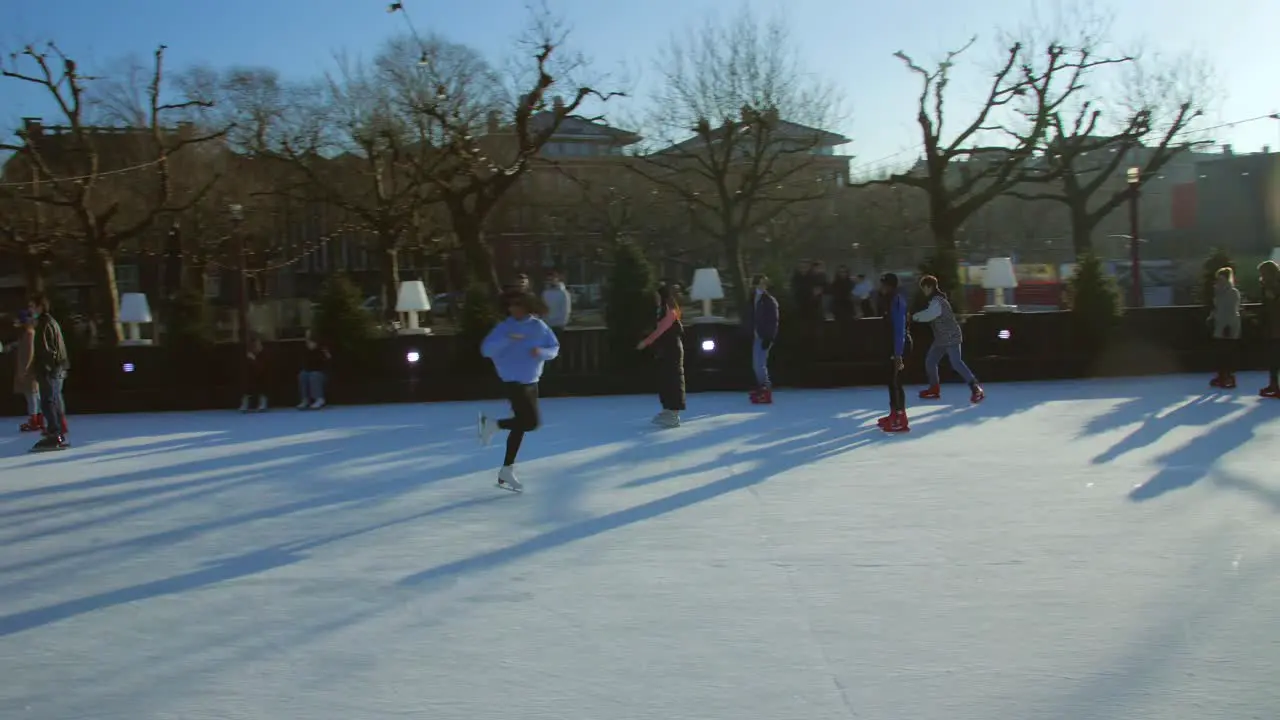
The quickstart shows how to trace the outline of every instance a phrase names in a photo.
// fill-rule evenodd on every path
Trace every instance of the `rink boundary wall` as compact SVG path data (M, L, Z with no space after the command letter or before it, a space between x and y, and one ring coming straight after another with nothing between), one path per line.
M983 314L966 317L964 325L966 360L984 383L1098 377L1136 376L1209 371L1215 362L1203 307L1138 308L1127 312L1103 350L1091 353L1072 334L1069 312ZM70 413L184 411L235 407L239 400L241 350L230 343L191 354L164 347L99 348L74 352L65 394ZM456 336L401 336L370 341L361 358L336 357L328 400L338 405L472 400L498 397L499 386L485 360L459 364ZM887 371L887 334L883 319L861 319L842 325L831 321L805 326L787 317L771 363L776 386L831 388L884 383ZM605 330L564 330L561 357L549 365L541 388L545 397L653 393L652 363L630 361L624 368L610 360ZM743 391L751 387L749 335L736 325L709 324L686 327L686 370L688 391ZM281 342L267 345L270 396L273 406L294 405L303 347L300 342ZM1242 370L1261 368L1263 343L1256 323L1247 318L1239 352ZM923 383L922 357L931 340L927 327L912 327L915 351L907 359L912 382ZM16 416L24 411L20 396L9 394L2 414ZM12 381L11 354L0 356L0 377ZM411 351L419 354L418 364L406 361ZM944 364L944 381L956 381ZM702 350L708 339L716 345L712 352Z

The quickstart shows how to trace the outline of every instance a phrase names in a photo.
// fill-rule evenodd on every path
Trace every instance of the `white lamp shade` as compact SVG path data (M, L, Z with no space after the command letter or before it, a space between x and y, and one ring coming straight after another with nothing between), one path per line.
M400 284L396 307L396 311L401 313L414 312L424 312L429 311L431 307L425 286L422 281L405 281Z
M141 324L153 322L151 311L145 294L139 293L125 293L120 296L120 322L128 324Z
M1018 284L1012 259L1008 257L990 258L987 262L983 276L983 288L988 289L1009 289L1016 288Z
M1276 247L1278 248L1274 248L1270 256L1270 261L1280 264L1280 247Z
M690 298L695 301L719 300L724 298L724 290L717 268L699 268L695 272L692 284L690 288Z

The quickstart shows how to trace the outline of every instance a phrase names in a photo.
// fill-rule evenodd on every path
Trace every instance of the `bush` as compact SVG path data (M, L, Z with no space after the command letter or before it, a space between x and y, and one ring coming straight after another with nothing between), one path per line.
M364 297L360 290L343 275L333 275L323 286L318 301L312 329L312 337L324 344L339 357L359 357L364 353L374 332L374 319L363 307Z
M1221 249L1215 248L1203 263L1199 286L1196 288L1197 294L1196 300L1204 306L1207 312L1212 313L1214 298L1214 287L1216 280L1216 272L1223 267L1231 267L1234 271L1234 265L1228 255Z
M473 372L487 368L480 353L480 347L484 339L501 318L497 300L491 293L491 288L484 282L469 277L458 317L459 329L456 361L461 369Z
M1067 285L1067 304L1071 314L1071 325L1075 339L1083 345L1086 351L1096 351L1105 345L1124 310L1124 304L1121 293L1114 279L1105 272L1102 262L1094 254L1079 257L1076 270Z
M619 242L614 251L614 265L606 295L605 313L611 361L616 367L624 367L638 362L640 355L635 350L636 344L649 332L655 321L654 286L654 272L642 250L630 242Z
M183 288L167 302L164 343L177 349L198 351L214 344L215 333L209 306L203 292L190 288Z

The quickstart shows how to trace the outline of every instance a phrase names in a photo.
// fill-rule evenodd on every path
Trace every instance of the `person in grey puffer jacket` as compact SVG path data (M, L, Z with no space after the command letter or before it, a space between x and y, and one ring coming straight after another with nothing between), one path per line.
M1217 270L1215 281L1212 311L1206 322L1211 325L1213 338L1216 346L1218 371L1216 377L1210 382L1210 386L1226 389L1236 388L1235 370L1236 366L1236 351L1241 333L1240 294L1235 285L1233 270L1228 266Z
M915 321L931 323L933 342L925 358L925 365L930 385L918 395L922 399L940 399L940 387L939 364L944 355L949 359L953 369L967 382L971 390L971 403L979 403L985 398L985 393L973 373L963 361L961 350L963 338L962 331L946 295L939 287L937 277L926 275L919 280L919 286L929 300L928 307L912 316Z

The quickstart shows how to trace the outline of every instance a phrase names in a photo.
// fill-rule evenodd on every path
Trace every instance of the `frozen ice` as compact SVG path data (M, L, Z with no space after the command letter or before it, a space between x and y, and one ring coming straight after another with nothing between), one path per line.
M429 718L433 720L817 720L859 718L929 720L1239 720L1274 717L1280 705L1280 474L1275 471L1280 402L1252 397L1255 375L1235 394L1209 394L1203 377L991 385L986 403L969 407L965 388L948 384L939 403L912 403L913 433L886 437L874 425L887 400L882 389L777 391L773 407L750 406L744 394L692 394L684 427L659 431L648 424L657 402L649 397L547 399L542 429L527 438L519 470L527 491L518 497L493 487L503 440L481 450L475 439L475 412L502 413L498 403L342 407L241 416L232 412L72 417L71 451L33 456L14 419L0 443L0 717L28 720L209 720Z

